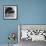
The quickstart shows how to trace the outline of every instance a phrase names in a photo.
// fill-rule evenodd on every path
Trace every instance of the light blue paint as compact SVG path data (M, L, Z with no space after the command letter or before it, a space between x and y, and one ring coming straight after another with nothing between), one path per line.
M8 42L8 41L7 37L10 32L18 32L17 24L46 24L46 0L0 0L0 45L2 43L3 44L7 44ZM3 20L3 5L18 5L18 20ZM17 39L16 42L17 44Z
M21 16L20 21L23 25L23 23L26 24L46 24L46 0L22 0L24 1L21 0Z

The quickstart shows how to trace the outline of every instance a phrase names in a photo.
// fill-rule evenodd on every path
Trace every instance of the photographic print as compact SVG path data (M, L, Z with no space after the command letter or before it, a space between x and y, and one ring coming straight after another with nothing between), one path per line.
M21 40L25 40L38 41L46 41L46 25L28 25L24 24L26 25L22 25L18 26L20 27L20 42Z
M29 24L19 24L18 27L18 41L20 42L20 46L31 46L31 45L35 46L33 45L37 46L37 44L39 45L43 44L42 45L44 44L42 43L46 43L46 25L37 25L31 24L33 25ZM40 43L41 43L42 44L40 44Z
M13 5L6 6L8 5L4 6L4 19L17 19L17 6L15 5L11 6Z

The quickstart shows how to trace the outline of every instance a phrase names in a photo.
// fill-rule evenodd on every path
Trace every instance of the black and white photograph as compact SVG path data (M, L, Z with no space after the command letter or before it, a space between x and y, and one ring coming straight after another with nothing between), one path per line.
M4 19L17 19L17 6L15 5L9 5L7 6L8 5L4 6Z
M43 45L43 43L46 43L46 25L37 25L25 24L19 24L18 27L18 36L20 44L20 46L33 46L31 45L35 46L34 45L36 46L38 44L39 45Z

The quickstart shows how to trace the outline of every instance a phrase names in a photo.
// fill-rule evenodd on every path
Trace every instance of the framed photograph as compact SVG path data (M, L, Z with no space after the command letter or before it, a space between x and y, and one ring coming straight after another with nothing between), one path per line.
M19 40L18 41L22 43L22 41L26 41L24 40L28 41L26 40L30 41L28 40L33 41L46 41L46 25L40 25L34 24L36 25L31 24L33 25L29 24L22 24L18 25L18 36Z
M4 8L4 19L17 19L17 6L15 5L5 5Z

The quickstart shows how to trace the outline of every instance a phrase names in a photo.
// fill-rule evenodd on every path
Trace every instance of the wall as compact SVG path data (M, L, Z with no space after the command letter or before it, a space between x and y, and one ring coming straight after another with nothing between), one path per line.
M18 34L17 25L19 22L19 17L18 15L18 20L4 20L3 17L3 6L6 5L18 5L18 3L19 5L18 0L0 0L0 44L7 44L9 42L8 38L8 34L11 32L16 32L16 34ZM15 42L18 43L17 39L19 38L17 38ZM19 14L19 13L18 12L18 14Z
M46 0L0 0L0 44L7 44L8 42L7 35L8 37L9 32L18 32L17 28L17 24L46 24ZM4 20L3 17L3 5L18 5L18 20ZM17 44L17 39L16 42Z
M20 18L21 16L20 21L22 24L46 24L46 0L21 0L21 4L20 2L21 8L21 15Z

